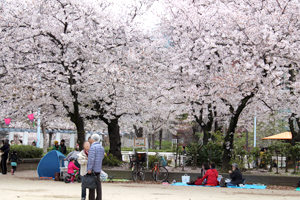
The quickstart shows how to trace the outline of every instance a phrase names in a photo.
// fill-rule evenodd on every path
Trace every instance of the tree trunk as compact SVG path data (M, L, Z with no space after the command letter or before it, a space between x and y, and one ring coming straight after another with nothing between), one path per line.
M208 107L209 111L208 118L208 122L206 123L204 123L203 116L203 109L200 110L200 115L198 116L194 115L195 118L197 123L198 123L201 128L203 132L203 145L205 145L207 144L211 134L213 123L214 120L213 111L211 104L209 104Z
M292 134L292 140L290 140L291 145L294 146L296 141L297 134L298 134L294 127L294 119L292 119L296 116L294 115L296 114L292 113L288 120L289 122L289 127Z
M51 147L52 145L51 141L52 143L52 140L53 132L50 132L49 135L49 143L48 147Z
M47 153L47 140L46 135L47 137L46 130L46 129L44 125L43 124L41 125L43 136L43 152L46 153Z
M142 127L138 128L137 127L136 125L133 125L135 131L136 137L139 137L137 138L142 137L143 137L143 128Z
M83 150L83 144L85 141L85 136L84 123L84 119L82 117L78 117L76 121L77 122L74 122L77 129L77 138L78 136L77 142L79 145L79 149L82 150Z
M193 157L193 169L196 169L197 165L197 154L194 154Z
M243 98L235 112L234 109L225 99L222 99L226 104L230 106L230 110L232 114L230 121L229 126L224 139L223 147L222 166L222 170L225 171L230 168L229 164L231 160L231 155L232 157L231 151L233 148L233 144L235 129L236 129L239 117L244 108L246 107L249 100L255 95L253 91L251 94Z
M109 153L110 153L119 160L122 161L121 146L120 129L118 122L118 118L116 119L112 119L108 124L107 122L109 138L110 146Z
M163 129L160 129L159 132L159 148L161 151L162 137Z
M209 131L209 127L203 127L203 145L206 145L207 144L210 137L210 133L209 133L211 130L211 126Z
M154 132L151 136L152 138L151 139L152 145L152 149L156 148L155 147L155 135Z

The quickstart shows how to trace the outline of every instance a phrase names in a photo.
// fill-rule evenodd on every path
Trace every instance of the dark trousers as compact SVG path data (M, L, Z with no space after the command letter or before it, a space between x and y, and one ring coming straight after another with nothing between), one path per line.
M89 200L98 200L102 200L102 191L100 177L100 173L95 173L97 176L97 182L96 180L97 189L96 187L97 198L95 199L95 189L89 189Z
M8 155L3 154L1 157L2 158L1 161L2 174L7 174L7 163Z
M17 166L12 166L13 172L13 174L16 170Z
M82 187L82 192L81 196L82 198L86 198L86 188ZM81 178L82 180L82 175Z

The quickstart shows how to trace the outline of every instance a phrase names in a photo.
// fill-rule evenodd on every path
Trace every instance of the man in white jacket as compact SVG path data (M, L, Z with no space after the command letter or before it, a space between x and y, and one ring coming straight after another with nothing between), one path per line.
M81 167L80 174L82 176L84 176L87 172L88 153L90 148L90 143L86 141L83 146L85 148L78 154L78 158L77 160ZM82 196L81 200L85 200L86 198L86 188L82 188Z

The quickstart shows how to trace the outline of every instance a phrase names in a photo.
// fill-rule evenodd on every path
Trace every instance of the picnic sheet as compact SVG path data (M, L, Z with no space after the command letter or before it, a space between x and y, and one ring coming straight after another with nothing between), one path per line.
M232 188L247 189L266 189L267 186L257 185L250 185L246 184L244 187L230 186L228 186L228 188ZM204 187L221 187L219 186L211 186L195 185L189 185L185 183L179 182L175 183L173 183L170 185L175 186L189 186Z
M299 187L295 189L297 190L295 191L300 191L300 187Z

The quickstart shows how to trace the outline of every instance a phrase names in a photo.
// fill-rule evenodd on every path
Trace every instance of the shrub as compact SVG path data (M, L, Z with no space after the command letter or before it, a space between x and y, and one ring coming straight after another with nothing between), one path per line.
M11 145L10 148L10 154L14 151L16 151L20 159L21 158L41 158L43 155L43 150L44 149L35 147L28 145Z
M106 156L105 156L103 160L103 163L101 164L108 166L118 166L123 163L120 161L115 157L111 154L110 154Z
M66 154L64 155L67 155L71 152L75 150L74 148L67 147ZM47 150L47 152L49 152L53 150L53 145L52 147L48 147Z
M155 155L148 155L148 164L149 168L153 168L155 166L155 162L158 162L158 157Z

